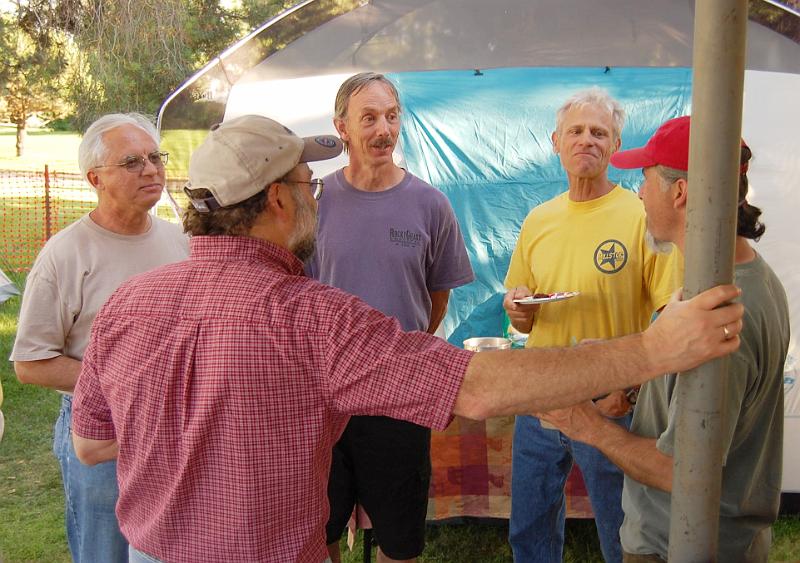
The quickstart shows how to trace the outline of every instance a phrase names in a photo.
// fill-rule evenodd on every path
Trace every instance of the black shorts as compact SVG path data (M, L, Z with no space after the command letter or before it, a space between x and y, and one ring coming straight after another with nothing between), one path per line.
M431 471L430 456L430 429L407 422L384 417L353 416L334 448L328 489L330 516L326 530L328 544L337 542L341 537L356 502L364 508L372 523L375 538L383 553L393 559L411 559L419 556L424 549L425 527Z

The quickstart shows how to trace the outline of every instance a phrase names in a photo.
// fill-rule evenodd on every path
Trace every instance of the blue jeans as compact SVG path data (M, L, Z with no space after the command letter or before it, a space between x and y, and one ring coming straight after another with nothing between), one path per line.
M558 431L541 428L539 420L531 416L517 416L512 451L512 503L509 536L515 563L558 563L562 562L566 508L564 488L574 460L581 470L590 499L604 559L608 563L620 563L622 559L619 531L623 518L621 500L623 473L596 449L580 442L574 442ZM614 420L628 429L631 415Z
M65 497L65 516L67 536L72 558L75 563L111 563L128 561L128 544L120 532L115 512L118 493L115 461L107 462L92 466L83 465L76 456L70 431L71 423L72 397L65 395L62 399L61 411L55 426L53 451L61 466Z

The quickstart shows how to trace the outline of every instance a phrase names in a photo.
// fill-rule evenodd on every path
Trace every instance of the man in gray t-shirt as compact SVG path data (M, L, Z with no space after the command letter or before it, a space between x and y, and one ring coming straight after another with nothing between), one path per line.
M761 211L747 202L750 149L742 142L740 166L738 220L735 247L735 282L741 289L745 314L740 349L731 356L723 414L723 461L718 550L718 562L766 562L771 542L771 525L777 517L781 486L783 427L783 371L789 343L789 320L786 293L774 272L747 240L758 240L766 228L759 220ZM668 553L675 422L675 390L682 378L672 373L642 385L630 432L608 423L587 404L545 416L573 438L590 443L602 451L626 473L622 499L625 518L620 532L625 562L666 561ZM668 250L671 242L683 252L688 188L689 116L666 121L643 148L613 154L610 163L619 168L644 168L644 181L639 192L647 213L648 235L655 249Z
M15 343L11 356L17 377L22 383L38 385L62 392L61 410L54 431L54 452L60 463L65 496L65 524L72 561L113 563L128 561L128 545L120 531L115 512L118 491L115 460L90 467L81 463L76 456L71 435L72 397L95 316L111 294L128 278L161 265L179 261L188 256L188 240L180 228L148 213L161 196L165 180L166 153L160 152L158 133L152 123L141 114L107 114L94 122L83 136L78 152L82 175L96 192L98 203L93 210L51 238L40 252L28 276L22 301Z
M441 192L396 165L391 157L400 131L400 101L394 85L380 73L361 73L347 79L337 93L334 123L349 154L349 165L324 179L325 197L320 199L317 250L308 267L309 274L323 282L354 294L384 313L397 319L404 330L435 332L445 314L450 290L474 280L464 242L449 201ZM339 562L339 540L356 502L364 507L371 520L380 549L380 560L414 560L424 548L424 528L430 477L430 430L410 423L383 417L352 417L334 451L328 492L331 510L327 531L327 542L332 561Z

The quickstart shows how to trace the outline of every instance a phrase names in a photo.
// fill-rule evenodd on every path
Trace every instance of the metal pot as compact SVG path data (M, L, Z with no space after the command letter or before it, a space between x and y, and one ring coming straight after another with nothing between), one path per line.
M512 342L510 339L499 337L475 337L464 340L463 343L464 349L477 352L483 351L511 349Z

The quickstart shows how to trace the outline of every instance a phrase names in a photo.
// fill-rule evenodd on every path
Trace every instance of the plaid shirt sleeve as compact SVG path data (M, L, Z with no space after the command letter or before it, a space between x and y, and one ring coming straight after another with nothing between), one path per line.
M111 412L102 390L96 369L95 357L96 349L96 336L102 323L101 317L98 315L94 322L92 329L92 338L82 360L81 371L74 392L71 426L73 432L83 438L98 440L108 440L116 438Z
M351 415L379 415L402 419L438 429L444 429L452 419L452 410L466 370L473 353L456 348L438 337L422 332L404 332L395 318L387 317L355 298L349 298L345 304L340 298L328 332L327 361L328 385L333 403L340 412Z

